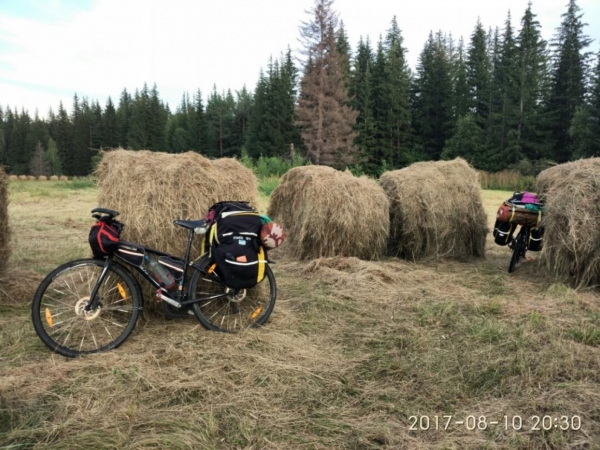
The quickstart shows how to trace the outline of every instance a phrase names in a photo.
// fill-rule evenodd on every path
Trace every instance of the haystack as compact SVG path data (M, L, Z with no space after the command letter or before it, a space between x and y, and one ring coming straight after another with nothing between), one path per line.
M67 181L70 179L66 176L63 175L59 177L59 180L62 181Z
M339 256L353 256L367 260L377 259L384 254L388 235L389 223L389 202L381 187L374 181L365 177L358 178L347 172L341 172L329 167L321 166L306 166L291 169L283 176L279 185L271 194L268 214L273 220L282 224L286 231L286 240L282 249L288 257L299 259Z
M8 220L8 205L9 201L8 194L8 183L9 179L4 170L0 166L0 273L3 272L7 265L11 251L10 246L10 230Z
M20 175L19 174L18 179L22 181L26 181L27 180L27 176L25 175Z
M129 151L118 149L104 154L96 170L100 194L98 205L119 211L121 215L117 218L126 224L122 238L163 251L182 256L185 249L187 234L183 229L174 225L173 219L200 219L205 217L209 207L215 202L227 200L248 201L255 206L258 198L257 181L252 171L233 159L225 163L214 163L197 153L170 154L147 151ZM226 171L221 164L227 164Z
M10 181L15 181L19 179L19 177L18 176L13 174L14 175L10 175L9 178Z
M58 180L58 176L54 175L53 175L49 177L49 180L53 181L57 181Z
M412 260L427 258L447 258L461 260L485 256L485 244L488 231L486 215L482 203L478 173L463 159L459 158L452 161L424 162L416 163L406 168L384 173L380 179L380 183L390 199L390 236L388 248L389 254Z
M40 175L38 178L39 181L46 181L48 180L47 176L43 175Z
M542 224L545 228L544 244L540 257L540 263L556 276L564 281L570 281L578 287L600 285L600 208L600 158L590 158L559 165L545 170L539 174L536 188L546 206Z

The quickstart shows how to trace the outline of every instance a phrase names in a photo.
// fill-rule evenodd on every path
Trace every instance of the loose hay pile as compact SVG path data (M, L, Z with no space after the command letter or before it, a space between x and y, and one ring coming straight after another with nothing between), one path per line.
M183 229L172 224L174 219L199 219L204 217L212 204L219 201L230 200L248 201L255 206L258 198L257 180L252 172L237 161L217 162L211 161L197 153L170 154L147 151L128 151L120 149L105 153L96 170L100 190L99 206L114 209L121 213L118 219L126 224L122 238L181 256L185 249L187 233Z
M536 187L541 198L546 206L543 222L545 228L544 243L539 262L556 276L564 280L568 279L580 287L600 284L600 158L590 158L559 165L547 169L539 174Z
M281 178L281 182L271 195L268 214L273 220L282 224L286 231L286 243L281 247L287 256L297 259L306 259L336 256L353 256L368 260L376 259L384 254L388 235L389 223L389 202L384 192L376 182L365 177L356 178L348 172L341 172L327 166L306 166L291 169Z
M4 170L0 167L0 273L5 271L10 255L11 250L10 245L10 230L8 220L8 205L9 201L8 194L8 183L9 179Z
M391 255L413 260L431 257L463 260L473 257L484 257L486 237L488 232L486 215L482 203L478 174L461 157L451 161L423 162L414 164L406 168L384 173L380 179L380 183L390 199L390 237L388 250Z

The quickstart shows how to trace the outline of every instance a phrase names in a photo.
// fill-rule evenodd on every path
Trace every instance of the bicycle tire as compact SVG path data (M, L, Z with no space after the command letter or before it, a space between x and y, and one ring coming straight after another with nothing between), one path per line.
M194 313L199 322L207 329L215 331L235 333L250 328L254 328L264 325L270 316L275 306L277 291L275 277L270 267L265 265L265 278L253 288L240 291L237 296L232 295L206 302L193 303L193 309ZM192 276L189 287L189 297L194 298L226 292L228 288L214 277L200 270L196 270Z
M68 262L54 269L41 283L35 293L32 304L32 318L34 329L44 344L53 351L68 357L73 357L110 350L119 346L129 337L137 322L142 304L138 285L126 271L115 263L110 266L98 292L101 297L101 307L87 313L83 309L100 274L105 261L93 259L82 259Z
M521 228L515 240L513 251L510 262L509 266L508 273L512 273L513 272L518 261L521 255L521 250L523 243L524 230Z

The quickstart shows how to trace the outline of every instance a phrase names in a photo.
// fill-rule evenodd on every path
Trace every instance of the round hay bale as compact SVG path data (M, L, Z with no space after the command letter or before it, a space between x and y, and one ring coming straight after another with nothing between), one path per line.
M10 175L9 178L10 181L15 181L19 179L20 178L16 175Z
M59 180L62 181L67 181L70 179L66 176L63 175L59 177Z
M57 181L58 179L59 178L55 175L53 175L49 177L49 180L52 181Z
M545 211L542 222L545 229L544 236L544 243L540 256L540 263L557 278L574 283L575 287L594 286L600 284L600 210L600 158L590 158L559 165L547 169L539 174L537 188L542 194L542 198L545 203Z
M48 180L47 176L43 175L40 175L38 178L39 181L46 181Z
M225 163L210 160L194 152L171 154L143 150L133 151L117 150L105 152L96 170L99 188L99 206L114 209L120 212L119 219L126 224L122 238L163 251L182 256L187 242L187 231L173 224L174 219L199 219L205 217L209 207L215 202L227 200L248 201L253 205L257 204L258 194L257 181L252 171L233 159Z
M28 175L27 178L28 181L35 181L36 179L36 177L31 175Z
M286 240L281 249L288 256L295 259L310 259L322 257L345 256L353 256L366 260L378 259L384 254L389 230L389 202L382 188L374 181L366 177L358 178L349 173L341 172L327 166L306 166L293 168L282 176L279 186L271 194L268 214L275 222L279 222L286 229Z
M8 178L4 170L0 166L0 273L4 272L7 266L11 251L10 242L10 232L8 210L9 197L8 196Z
M19 174L18 179L22 181L26 181L27 180L27 176L25 175L20 175Z
M478 174L464 159L458 158L452 161L421 162L402 169L384 173L381 177L380 183L390 199L390 236L388 248L389 254L412 260L427 258L447 258L461 260L485 256L485 243L488 232L487 219L482 201Z

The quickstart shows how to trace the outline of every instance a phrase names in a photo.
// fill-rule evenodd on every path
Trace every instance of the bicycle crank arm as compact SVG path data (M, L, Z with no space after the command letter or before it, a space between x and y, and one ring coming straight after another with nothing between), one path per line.
M161 292L157 292L157 298L168 303L173 306L177 308L182 308L183 304L165 295Z

